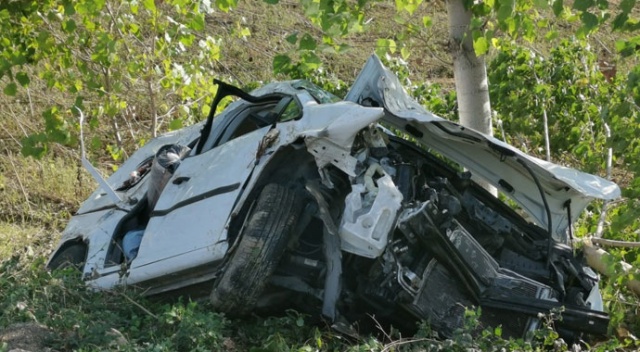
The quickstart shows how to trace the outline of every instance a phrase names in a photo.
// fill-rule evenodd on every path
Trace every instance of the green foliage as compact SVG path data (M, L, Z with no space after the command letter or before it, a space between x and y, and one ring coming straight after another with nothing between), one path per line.
M4 93L13 96L21 93L18 85L28 88L31 78L22 68L26 65L38 65L39 78L45 81L48 88L61 92L73 98L63 104L56 104L44 112L45 131L27 137L22 141L24 155L40 156L47 151L49 143L54 142L75 146L77 124L75 107L79 108L94 121L113 126L116 133L118 119L135 119L152 122L149 133L153 135L163 121L172 121L170 127L180 126L185 121L192 122L192 117L202 118L201 110L215 92L211 77L215 76L212 62L220 58L221 39L201 34L205 27L205 16L214 10L207 1L171 0L157 4L153 1L83 0L79 1L50 0L39 2L24 2L31 5L28 12L13 12L7 9L0 11L3 18L0 50L0 77L6 75L10 79L3 89ZM216 5L226 12L237 2L217 0ZM240 33L246 36L249 32L241 28ZM118 140L117 148L122 149L122 142Z
M626 198L609 207L604 236L619 240L638 241L637 229L640 224L640 203L636 200L640 192L640 145L637 137L640 133L639 115L640 111L637 106L637 71L633 68L626 78L620 75L606 79L599 70L597 54L584 42L563 40L546 57L530 49L515 45L503 45L489 67L490 91L493 107L497 113L496 117L503 125L507 141L535 154L543 155L544 137L542 121L543 111L547 113L552 158L593 173L605 174L606 151L609 147L613 147L613 165L615 169L625 170L625 174L614 177L625 186L622 193ZM624 294L626 281L633 279L628 274L606 278L604 288L605 298L609 303L609 311L612 317L612 328L620 329L624 325L636 335L640 330L640 321L637 316L628 314L629 308L637 305L637 299ZM595 234L602 208L601 203L592 203L583 217L575 222L575 232L579 237ZM612 250L611 272L621 272L619 261L623 260L636 266L640 264L637 250ZM606 136L608 127L611 137Z
M36 322L54 329L53 339L47 343L59 350L105 350L117 347L129 350L184 351L203 351L218 350L222 348L228 328L228 320L194 302L177 302L166 306L147 301L134 291L118 290L114 292L93 292L85 286L75 269L49 273L43 269L43 257L33 257L25 268L26 261L16 257L0 263L2 270L0 277L0 326L5 327L21 322ZM120 336L122 341L114 341Z
M273 62L273 71L275 75L282 74L290 78L313 78L322 67L321 54L339 54L349 50L348 46L340 43L339 39L352 34L363 32L365 27L364 16L367 5L380 0L360 0L356 2L345 0L299 0L300 4L305 15L310 21L321 29L321 35L312 36L308 33L293 33L285 39L291 45L288 50L275 56ZM407 4L408 9L412 8L411 2L416 4L416 0L404 1L399 0L397 3ZM267 3L274 3L272 0ZM320 76L324 75L320 71Z
M543 145L543 113L548 115L550 141L555 158L559 158L566 153L574 155L593 172L603 169L599 165L604 159L603 155L605 142L603 123L609 121L603 110L617 102L612 97L615 89L597 69L597 56L584 45L579 42L563 40L545 57L535 51L516 45L504 45L489 65L490 93L497 118L501 119L507 132L506 141L539 155ZM601 154L594 155L597 150Z
M449 339L439 338L424 321L413 337L403 336L391 326L379 331L379 336L364 334L357 337L344 336L306 315L290 310L280 317L251 317L244 320L230 320L215 312L206 304L183 300L171 303L146 299L136 291L120 289L110 292L94 291L86 287L75 270L70 269L51 273L43 269L44 257L17 252L11 259L0 261L0 330L21 323L35 323L48 327L51 333L43 345L59 350L94 351L114 350L135 351L207 351L230 350L261 352L274 351L385 351L393 350L410 351L463 351L474 350L493 351L508 350L537 351L551 349L568 350L569 346L560 340L552 325L561 315L561 311L541 317L542 329L536 331L529 341L503 338L501 327L482 326L482 313L480 309L467 310L463 326ZM593 346L592 350L603 350L634 346L632 340L621 343L609 341L605 346ZM0 350L9 348L0 344Z
M453 120L457 120L457 107L455 90L445 90L441 85L427 81L423 82L413 82L410 78L412 74L406 61L400 57L389 55L383 55L381 60L385 66L396 74L405 88L412 96L418 102L428 110L441 117Z

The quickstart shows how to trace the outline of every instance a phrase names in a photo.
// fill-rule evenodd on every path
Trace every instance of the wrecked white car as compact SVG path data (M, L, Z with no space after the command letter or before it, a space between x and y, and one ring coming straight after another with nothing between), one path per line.
M571 224L593 199L615 199L621 193L617 185L599 177L536 159L505 143L431 114L409 97L393 74L374 56L370 58L344 100L303 81L272 83L249 93L221 82L207 121L154 139L141 148L86 200L69 223L47 266L55 269L69 262L80 268L88 285L103 289L124 285L140 287L149 295L171 292L206 292L217 310L237 316L268 307L294 307L315 311L333 323L354 322L369 314L403 327L424 320L445 337L463 325L465 307L482 307L482 322L503 326L503 334L520 338L541 325L540 315L561 308L562 319L556 325L563 337L606 333L609 317L603 310L597 275L585 265L571 245ZM510 201L510 206L475 184L476 178L491 183ZM218 105L226 95L239 98L214 117Z

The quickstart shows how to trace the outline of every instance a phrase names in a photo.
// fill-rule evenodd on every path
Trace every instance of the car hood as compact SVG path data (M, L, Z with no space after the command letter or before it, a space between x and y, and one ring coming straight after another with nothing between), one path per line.
M526 154L516 148L493 137L465 127L437 116L427 111L408 95L401 85L397 76L383 66L379 59L373 54L367 62L345 99L359 104L385 107L386 114L383 120L413 137L425 146L434 150L457 162L469 170L473 175L491 183L526 210L536 223L545 229L549 227L549 221L540 188L544 190L545 197L551 214L552 234L557 240L563 240L569 223L578 216L593 199L611 200L620 197L620 189L615 183L596 176L541 160Z

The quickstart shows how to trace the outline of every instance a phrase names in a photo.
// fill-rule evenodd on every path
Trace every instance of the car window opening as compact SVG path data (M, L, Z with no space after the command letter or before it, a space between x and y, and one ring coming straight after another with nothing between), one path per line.
M130 180L143 177L149 175L145 185L147 189L144 196L120 222L115 231L106 258L107 265L117 265L131 262L136 256L153 210L164 188L179 166L182 159L186 157L192 149L188 147L170 143L161 147L152 158L147 158L141 165L147 169L142 176L138 175L140 167L132 173ZM132 180L124 184L132 184Z

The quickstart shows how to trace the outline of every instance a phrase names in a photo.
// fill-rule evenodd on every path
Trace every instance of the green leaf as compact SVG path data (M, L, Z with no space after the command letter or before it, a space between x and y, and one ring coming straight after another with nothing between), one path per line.
M285 38L286 41L291 44L295 44L297 41L297 37L298 33L297 32L290 35Z
M142 0L143 7L153 13L154 13L157 11L155 3L155 0Z
M266 3L271 4L275 4L279 3L279 0L262 0Z
M536 26L539 28L548 28L550 27L549 22L548 20L544 19L537 21Z
M396 10L398 12L407 11L410 15L414 13L422 2L422 0L395 0Z
M183 122L182 120L178 118L179 119L175 119L170 122L168 128L173 131L183 128Z
M549 0L533 0L534 5L538 8L541 9L546 9L550 7L550 5Z
M205 28L205 19L204 14L198 14L200 15L194 16L194 18L188 24L191 29L198 31L204 30Z
M616 16L612 23L612 28L615 29L613 30L622 29L628 20L628 14L627 14L623 12Z
M590 32L595 28L597 27L599 22L597 16L591 13L587 12L583 12L581 16L581 20L583 24L585 29L589 32Z
M47 151L47 139L45 135L41 133L39 134L29 135L28 137L22 138L21 142L22 146L21 152L23 156L29 156L34 157L38 159L43 157Z
M407 59L408 59L410 55L410 51L408 47L404 46L403 46L400 51L402 58L406 60Z
M347 44L340 44L336 49L337 53L344 53L350 50L351 50L351 46Z
M30 82L30 80L27 74L26 73L21 71L16 74L16 79L23 87L28 85Z
M586 11L591 7L595 5L595 1L593 0L575 0L573 5L573 9L580 11Z
M322 64L322 62L318 56L314 53L309 51L310 52L305 52L305 53L301 58L301 69L305 72L310 72L318 69Z
M91 149L94 150L98 150L102 148L102 141L100 137L95 136L93 137L92 137L89 144Z
M635 54L636 50L635 51L636 45L636 44L630 42L625 40L617 40L615 44L616 51L623 57L627 57Z
M75 10L73 2L75 1L67 0L62 1L62 2L64 9L64 15L66 16L70 16L74 15L76 11Z
M306 33L305 33L301 39L300 38L299 49L302 50L314 50L317 46L317 44L314 38L310 35Z
M635 6L636 0L622 0L619 6L623 13L630 13L634 6Z
M251 32L249 28L247 27L242 27L238 33L238 37L241 38L245 38L251 36Z
M376 47L375 51L378 56L383 56L388 52L393 54L396 50L396 42L390 39L378 39L376 43Z
M560 16L564 9L563 0L554 0L553 4L552 6L554 15L558 17L559 16Z
M68 19L70 20L63 22L63 30L68 33L74 32L77 28L76 22L72 19Z
M473 43L474 50L477 56L481 56L487 53L487 52L489 48L489 43L487 39L483 36L476 38Z
M11 96L15 96L17 92L17 86L13 81L5 86L4 91L3 89L4 94Z
M216 0L216 4L219 9L225 12L228 12L231 8L236 6L237 4L237 0Z
M273 60L273 65L272 63L274 73L285 73L290 69L291 63L291 59L288 55L280 54L275 56Z
M515 8L515 0L504 0L504 2L501 2L500 6L498 10L498 15L497 15L499 22L504 22L508 19L511 18L514 12Z
M627 46L627 41L623 40L619 40L615 42L615 48L617 52L621 52L625 50Z
M208 116L211 109L209 104L203 104L201 107L201 116Z
M426 28L428 28L432 26L433 22L432 18L429 16L424 16L422 19L423 26Z

